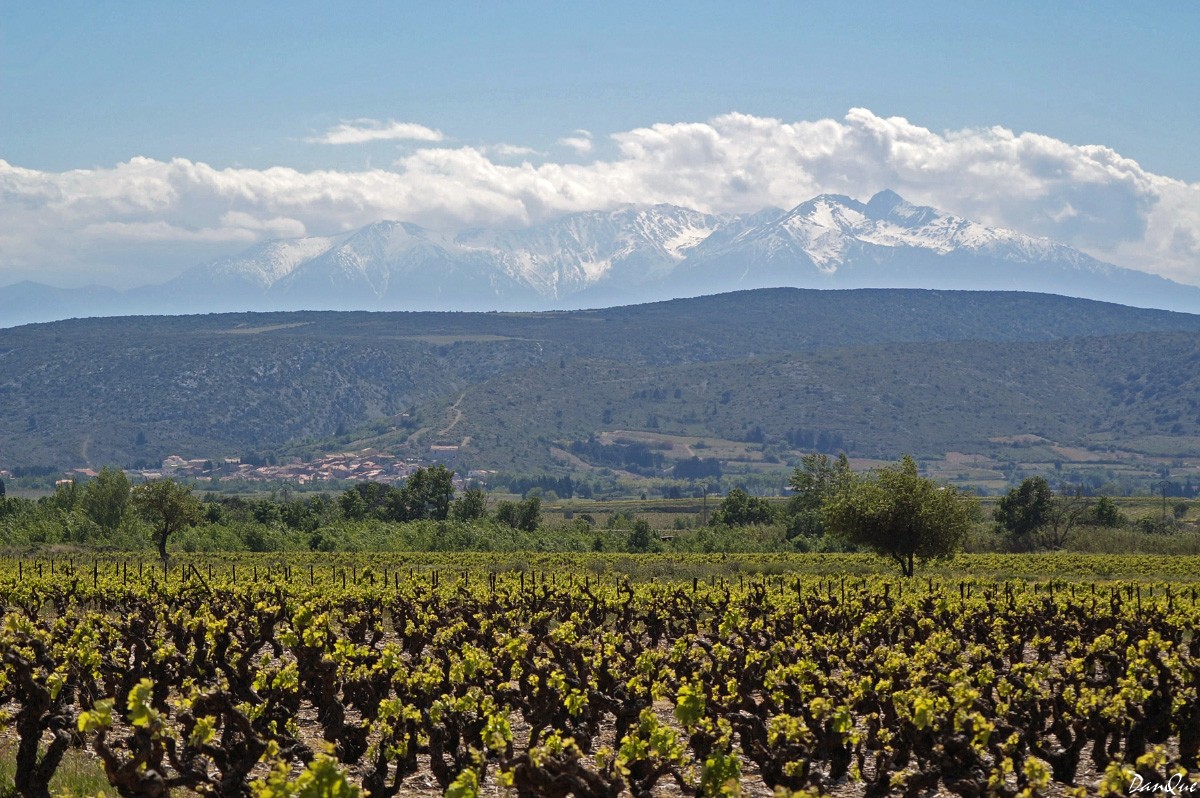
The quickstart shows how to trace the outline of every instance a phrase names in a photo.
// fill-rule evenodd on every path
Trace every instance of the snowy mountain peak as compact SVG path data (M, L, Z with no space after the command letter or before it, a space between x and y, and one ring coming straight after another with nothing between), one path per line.
M905 210L914 207L898 194L890 189L883 189L871 197L866 204L865 208L868 214L875 218L889 215L895 210Z
M865 203L843 195L823 194L798 205L778 218L747 229L725 245L725 249L749 246L761 257L797 257L802 253L822 272L831 273L837 270L850 253L862 247L897 249L916 248L944 254L961 251L986 252L994 257L1017 260L1059 258L1078 263L1089 258L1066 247L1000 228L992 228L925 206L914 205L892 190L882 190Z
M931 223L942 215L933 207L913 205L890 189L884 189L873 196L865 205L864 212L867 217L880 221L890 220L896 223L914 227Z
M848 213L852 222L861 218L866 210L862 203L847 196L832 194L822 194L797 205L777 221L795 227L796 220L828 227L838 227L846 223Z
M181 286L206 286L217 283L240 283L264 291L287 276L299 266L326 253L346 237L311 237L270 241L256 245L236 255L219 259L190 269L174 281Z
M338 235L261 243L237 255L201 265L157 290L181 304L201 299L220 309L315 308L465 309L563 307L582 302L634 302L753 287L828 287L1017 288L1128 302L1142 290L1158 298L1142 303L1175 308L1200 291L1105 264L1063 245L976 222L910 202L887 188L865 202L840 194L822 194L787 210L773 209L738 216L711 214L668 204L626 205L565 215L522 229L474 229L455 233L429 229L404 221L381 221Z

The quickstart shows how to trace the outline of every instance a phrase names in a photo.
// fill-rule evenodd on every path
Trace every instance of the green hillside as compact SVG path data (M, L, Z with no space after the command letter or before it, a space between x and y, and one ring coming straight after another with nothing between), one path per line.
M263 452L307 454L369 446L422 458L433 444L458 446L463 466L524 471L622 468L622 457L596 446L643 444L661 456L642 472L671 473L675 461L693 456L738 461L748 468L783 468L803 451L846 448L854 457L887 459L907 450L933 461L957 458L982 481L1003 479L997 472L1028 455L1070 462L1097 462L1096 452L1123 451L1145 459L1139 468L1199 453L1200 317L1038 294L896 290L824 291L774 289L603 310L539 313L284 313L76 320L0 330L0 468L155 463L169 454L215 459Z
M506 374L472 387L452 403L441 402L424 407L419 414L430 423L415 445L464 443L461 456L478 465L514 470L569 461L551 447L589 459L577 443L596 436L646 441L669 461L691 456L712 457L719 440L750 443L738 455L749 462L788 462L804 451L844 449L858 458L891 460L906 452L934 461L951 452L979 454L996 461L1117 461L1129 454L1200 459L1200 333L1158 333L1031 343L951 342L879 345L668 367L589 361ZM667 447L662 444L687 438L707 441L704 449Z

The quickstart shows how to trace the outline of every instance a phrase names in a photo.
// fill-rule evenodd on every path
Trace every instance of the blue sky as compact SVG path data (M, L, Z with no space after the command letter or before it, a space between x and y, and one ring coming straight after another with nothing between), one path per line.
M1038 235L1050 235L1112 261L1200 283L1200 55L1200 3L855 3L623 3L9 3L0 7L0 185L12 206L8 228L0 219L0 285L35 275L60 285L89 279L118 286L164 278L194 262L275 235L327 233L378 216L403 214L429 224L522 223L544 214L623 201L671 200L719 211L804 200L809 189L861 193L892 186L915 200ZM902 119L912 130L892 124L887 147L933 147L940 167L895 165L892 154L845 145L843 167L803 165L790 192L778 187L735 198L645 175L651 160L672 171L697 140L688 125L708 125L724 146L739 136L757 137L751 147L706 163L710 171L784 156L766 145L797 134L810 149L820 135L715 121L733 114L787 125L830 121L852 132L881 125L847 120L853 108L880 120ZM467 200L430 209L373 198L370 187L392 179L437 195L461 188ZM953 164L974 175L1016 169L1021 190L950 185ZM525 162L552 186L553 197L510 185ZM996 128L1027 138L981 165L964 153L997 148ZM643 134L659 125L676 150L647 152ZM264 194L266 183L314 197L306 207ZM377 132L331 143L338 129ZM77 252L54 240L72 236L84 241ZM1080 148L1099 144L1127 163ZM924 183L914 177L922 168L939 176ZM609 173L638 173L636 184ZM879 157L879 170L859 168Z
M883 116L899 115L935 130L997 125L1045 134L1074 144L1106 144L1156 172L1191 181L1200 179L1199 3L857 3L679 3L174 3L66 4L10 3L0 15L4 158L19 165L44 169L108 165L135 155L194 158L215 164L329 166L331 155L295 140L346 118L401 118L443 130L462 142L510 141L539 148L579 127L602 134L660 122L701 120L730 111L789 119L840 116L851 107L864 106Z

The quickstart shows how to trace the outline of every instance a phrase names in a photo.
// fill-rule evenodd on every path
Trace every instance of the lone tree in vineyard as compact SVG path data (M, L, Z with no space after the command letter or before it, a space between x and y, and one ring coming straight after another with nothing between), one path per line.
M138 484L132 491L132 503L139 515L153 526L153 538L157 546L160 558L166 561L168 557L166 549L167 542L170 536L198 523L202 518L200 502L193 494L190 486L180 484L169 478Z
M920 476L916 462L908 454L896 465L847 479L835 495L824 506L824 523L828 531L856 545L865 547L898 563L905 577L913 577L915 560L941 559L951 556L960 549L968 531L975 502L973 497Z

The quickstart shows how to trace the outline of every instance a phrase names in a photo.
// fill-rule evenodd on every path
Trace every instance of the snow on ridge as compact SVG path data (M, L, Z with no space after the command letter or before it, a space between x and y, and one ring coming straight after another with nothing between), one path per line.
M737 215L717 215L671 205L622 205L609 209L573 213L522 229L477 229L458 232L438 231L403 222L379 222L333 237L270 242L194 271L213 282L240 280L256 283L266 291L302 275L308 284L327 281L333 288L356 285L384 296L390 284L400 285L400 274L424 277L425 272L451 268L455 279L494 281L503 278L546 298L559 299L599 284L632 287L665 279L682 266L712 257L731 258L747 276L761 263L777 268L788 262L829 276L858 255L879 247L924 249L944 255L962 251L1008 262L1055 262L1069 268L1107 274L1116 269L1060 244L985 225L911 203L891 191L882 191L865 203L844 195L819 195L787 211Z
M892 192L881 192L866 206L839 196L823 195L796 209L808 206L806 214L789 214L788 225L816 263L825 268L835 267L852 240L883 247L909 247L927 249L944 255L956 251L980 252L1006 260L1039 260L1062 259L1074 262L1086 258L1070 248L1047 239L1035 238L1007 229L991 227L927 207L910 204Z
M866 219L861 211L839 201L840 198L824 195L814 202L812 213L805 215L805 220L817 226L835 230L854 229L862 225Z
M686 227L676 231L675 236L661 243L663 247L675 260L683 260L686 256L683 251L693 248L705 240L715 231L711 228Z
M578 212L520 230L474 230L453 239L462 251L477 253L492 260L507 274L535 287L540 293L557 298L565 294L591 286L612 276L620 263L632 259L648 274L662 273L685 259L687 251L707 238L717 226L714 217L693 210L666 205L643 206L623 205L611 210Z
M1034 238L1008 229L991 227L928 207L910 204L894 192L882 191L865 204L850 197L831 194L819 195L776 217L737 231L730 236L713 236L712 246L701 247L700 252L709 255L778 262L790 259L808 260L819 272L829 275L838 271L861 247L923 249L942 255L963 252L1010 262L1058 262L1070 268L1108 274L1117 268L1100 262L1066 246L1043 238Z
M284 278L305 263L324 254L334 247L339 239L331 237L306 237L306 238L273 240L256 246L238 255L221 259L196 267L184 275L193 279L200 278L238 278L255 283L265 289Z

